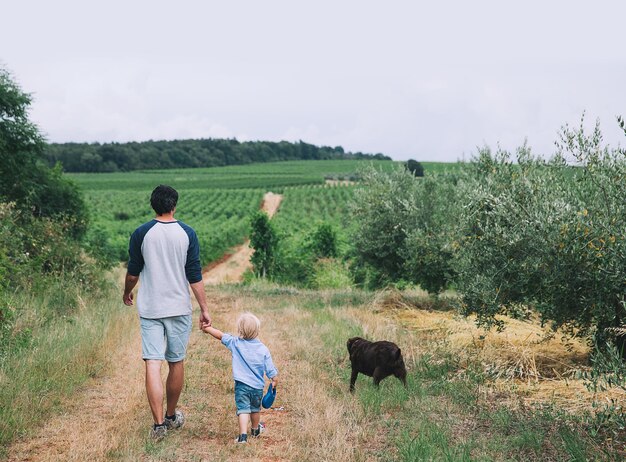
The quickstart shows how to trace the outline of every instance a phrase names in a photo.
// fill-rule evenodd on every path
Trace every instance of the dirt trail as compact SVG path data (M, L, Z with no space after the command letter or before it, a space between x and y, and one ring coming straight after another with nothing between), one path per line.
M203 280L206 285L216 285L226 283L232 283L241 281L245 272L251 267L250 258L254 250L249 246L249 239L245 243L235 248L233 253L220 260L218 264L214 265L209 265L208 269L203 273ZM277 212L283 197L282 195L269 192L264 195L261 207L271 218Z
M77 461L115 459L122 460L136 460L138 448L151 447L146 441L146 423L151 421L144 390L143 371L138 362L140 358L141 342L134 308L129 310L126 335L123 340L111 354L110 362L112 366L106 375L94 379L87 383L81 392L63 404L64 413L53 417L31 437L15 442L8 451L8 461ZM253 252L247 241L233 253L205 273L204 282L209 285L240 281L244 273L250 266L249 259ZM277 212L283 195L267 192L260 207L271 217ZM193 344L198 340L193 340L189 350L192 357ZM224 368L228 368L229 364L224 364ZM163 367L164 376L167 368Z

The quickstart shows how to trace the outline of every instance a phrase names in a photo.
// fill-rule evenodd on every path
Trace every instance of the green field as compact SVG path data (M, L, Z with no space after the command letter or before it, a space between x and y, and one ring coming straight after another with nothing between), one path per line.
M129 172L125 173L80 173L66 174L71 178L84 190L130 190L134 191L151 190L158 184L167 184L178 189L225 189L262 188L279 191L288 186L311 184L323 184L326 177L348 177L355 174L362 168L370 166L387 171L402 164L401 162L356 160L322 160L320 161L293 161L208 168L155 170ZM463 164L453 163L423 162L426 174L459 168Z
M349 200L352 196L353 186L325 186L326 178L352 178L363 168L370 166L387 171L400 166L401 162L357 160L326 160L321 161L293 161L210 168L162 170L121 173L84 173L68 174L84 192L91 215L90 233L104 234L111 252L121 260L126 260L129 235L138 225L151 219L154 215L149 204L149 196L152 189L159 184L167 184L176 188L180 193L177 217L198 231L202 251L201 258L203 266L218 258L230 248L243 242L248 232L249 218L259 206L264 192L270 191L284 193L284 201L276 218L277 226L292 235L307 231L318 222L324 221L333 224L339 231L347 227L345 219ZM458 168L459 164L423 163L426 173Z

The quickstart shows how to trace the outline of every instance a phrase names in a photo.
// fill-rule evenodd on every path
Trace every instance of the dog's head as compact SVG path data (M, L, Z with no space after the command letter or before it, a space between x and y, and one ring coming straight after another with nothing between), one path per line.
M347 348L349 353L352 354L354 348L358 345L364 342L368 341L360 337L352 337L354 338L350 338L347 342Z

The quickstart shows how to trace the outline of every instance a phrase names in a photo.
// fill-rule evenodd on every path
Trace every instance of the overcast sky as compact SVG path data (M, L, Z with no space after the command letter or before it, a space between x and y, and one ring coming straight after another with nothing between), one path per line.
M584 109L590 123L600 117L607 142L615 144L623 140L614 118L626 114L626 51L624 29L626 1L437 1L259 1L163 1L147 0L67 1L0 1L0 64L9 69L25 91L34 93L31 116L51 141L114 141L214 137L235 137L241 140L301 140L316 144L341 145L349 151L381 152L395 159L446 160L468 159L483 144L513 149L527 139L537 153L551 153L558 129L563 123L577 124Z

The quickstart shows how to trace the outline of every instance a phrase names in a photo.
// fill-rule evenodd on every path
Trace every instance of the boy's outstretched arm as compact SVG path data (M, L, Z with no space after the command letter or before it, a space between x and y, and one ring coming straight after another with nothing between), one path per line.
M223 332L211 326L207 323L206 323L201 327L204 332L209 334L218 340L222 340L223 334Z

